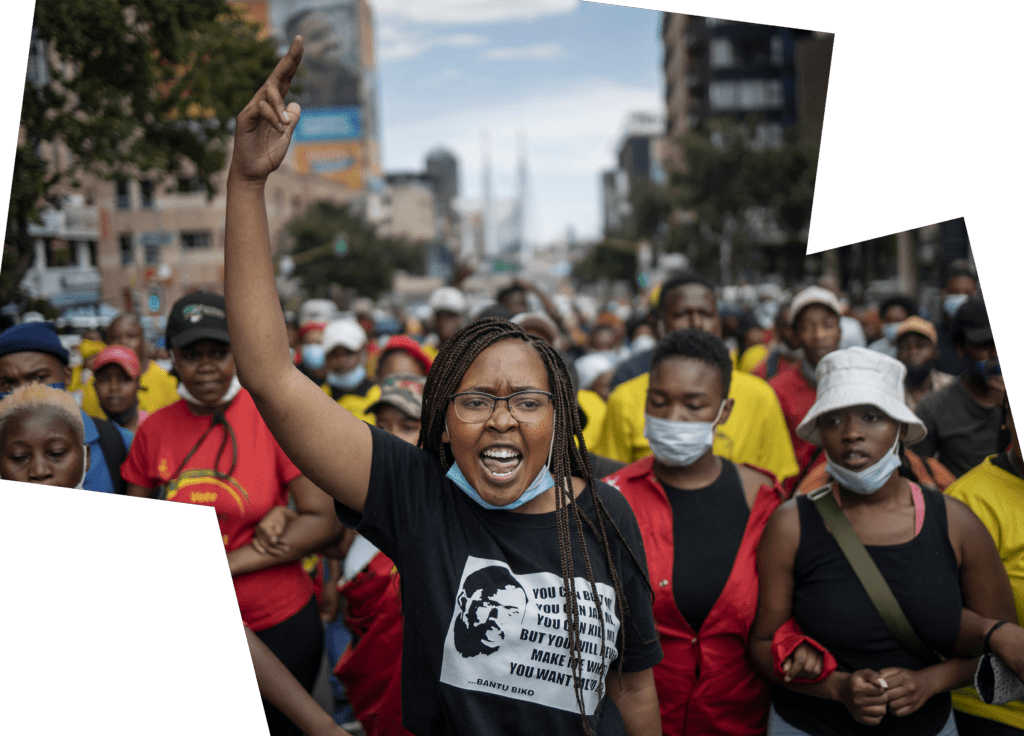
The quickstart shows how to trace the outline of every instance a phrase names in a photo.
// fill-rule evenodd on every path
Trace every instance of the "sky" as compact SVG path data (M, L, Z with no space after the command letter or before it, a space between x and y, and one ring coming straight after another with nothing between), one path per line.
M382 164L385 172L423 170L427 152L440 145L452 151L459 160L460 196L477 199L482 193L482 137L487 134L492 165L492 197L512 197L516 192L517 133L525 133L529 179L527 241L542 245L564 237L570 226L579 239L598 238L601 228L600 172L614 165L614 148L628 112L664 110L660 36L661 12L572 0L521 0L505 3L465 0L371 0L375 21Z

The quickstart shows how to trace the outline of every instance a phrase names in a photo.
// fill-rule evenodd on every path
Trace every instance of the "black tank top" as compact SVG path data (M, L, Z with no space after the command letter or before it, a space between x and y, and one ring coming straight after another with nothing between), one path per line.
M877 671L889 666L918 670L937 662L937 658L925 659L910 653L891 635L811 501L802 495L797 499L801 536L794 566L793 614L806 634L824 645L836 658L840 671L849 672L867 668ZM869 553L889 585L917 635L929 647L945 656L953 656L952 647L959 628L962 604L957 561L949 539L945 502L941 493L924 489L925 515L921 532L909 542L890 546L866 546ZM909 736L935 736L950 717L951 702L949 692L934 696L916 712L900 719L888 713L877 727L856 723L843 703L807 696L776 686L773 697L778 714L792 725L816 736L899 734Z
M719 477L711 484L703 488L690 490L679 489L663 484L673 511L674 556L673 561L673 593L678 608L694 631L698 631L723 590L734 564L749 516L749 510L738 470L734 464L723 459Z

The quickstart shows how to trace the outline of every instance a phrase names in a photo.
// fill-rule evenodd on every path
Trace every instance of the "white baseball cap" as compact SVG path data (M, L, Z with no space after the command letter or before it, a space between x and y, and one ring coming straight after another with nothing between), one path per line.
M833 292L818 286L810 286L798 293L794 298L790 306L790 325L795 327L797 318L800 312L808 306L821 305L833 311L839 316L842 312L840 302Z
M895 422L907 425L906 444L911 445L921 441L928 434L924 424L905 403L904 381L906 376L906 369L903 363L880 352L860 347L852 347L827 353L816 365L817 391L815 402L797 427L796 434L801 438L820 446L821 439L816 420L822 415L838 409L863 405L873 405Z
M328 354L336 347L341 346L353 352L359 352L367 344L367 336L365 331L358 322L350 318L345 318L331 321L324 330L322 341L324 353Z
M465 314L468 308L468 304L465 296L462 291L454 287L447 286L436 289L431 295L429 301L429 305L435 314L438 312L450 312L461 315Z

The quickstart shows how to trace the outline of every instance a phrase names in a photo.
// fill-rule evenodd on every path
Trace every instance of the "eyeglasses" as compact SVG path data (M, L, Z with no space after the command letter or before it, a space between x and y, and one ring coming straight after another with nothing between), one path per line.
M480 424L489 420L499 401L505 401L512 417L518 422L528 423L539 421L546 416L548 406L552 403L553 395L548 392L532 390L513 393L505 397L497 397L483 392L465 392L453 395L449 400L454 404L456 413L459 419L466 424Z

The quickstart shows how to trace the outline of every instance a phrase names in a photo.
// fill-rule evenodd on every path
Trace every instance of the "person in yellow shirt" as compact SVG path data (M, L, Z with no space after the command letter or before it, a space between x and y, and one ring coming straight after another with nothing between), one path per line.
M142 325L137 316L129 313L123 313L112 321L106 332L106 344L111 345L123 345L133 350L138 357L142 372L139 378L138 406L142 410L150 414L179 400L177 389L177 380L166 371L150 359ZM83 386L82 408L89 415L95 418L106 419L95 390L94 378Z
M781 481L798 473L798 467L781 407L774 392L766 381L734 368L728 396L734 400L734 408L727 421L717 428L713 449L716 455L736 463L745 463L770 472ZM592 452L630 464L652 453L644 434L644 409L648 387L649 355L644 372L626 381L613 390L609 398L601 431ZM706 278L688 272L671 279L662 286L656 312L658 335L663 336L680 329L700 329L721 338L721 323L713 286ZM637 363L638 356L627 362Z
M343 318L329 322L323 332L323 350L325 354L326 382L322 386L324 391L357 417L369 423L374 424L374 416L365 411L380 398L380 388L366 370L367 357L366 348L368 339L364 328L352 318Z
M606 352L596 352L582 356L575 361L575 367L578 379L577 403L586 421L583 430L583 437L588 449L598 441L606 410L606 401L609 395L609 385L616 361Z
M1013 438L1009 451L988 457L949 486L945 493L963 502L979 517L993 538L1009 578L1015 601L1018 622L1024 621L1024 506L1020 503L1024 493L1024 459L1012 419L1009 404L1005 402L1006 421ZM1024 703L1016 701L1000 706L984 705L973 688L968 687L952 692L953 706L959 732L962 736L994 735L1024 734Z

